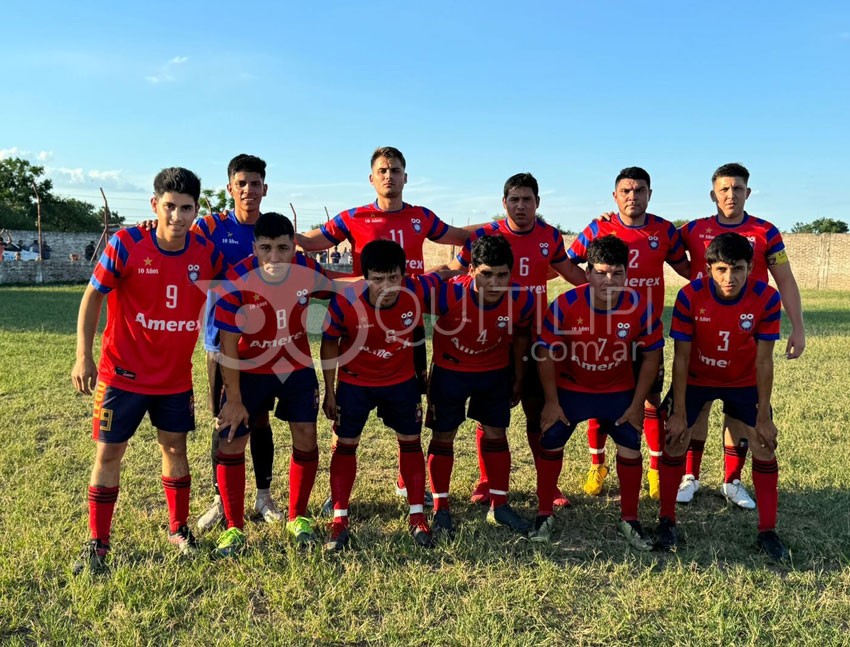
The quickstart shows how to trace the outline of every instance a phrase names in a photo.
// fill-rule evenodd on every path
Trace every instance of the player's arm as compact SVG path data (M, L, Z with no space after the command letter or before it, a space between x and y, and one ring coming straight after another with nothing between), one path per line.
M662 349L657 349L643 353L642 361L635 388L633 399L629 407L615 423L617 425L627 422L637 429L641 429L643 425L643 419L644 403L647 397L658 372L661 360Z
M687 256L682 258L682 259L675 263L668 263L670 266L676 273L684 278L689 279L690 275L690 262Z
M295 243L305 251L319 251L332 248L335 244L325 236L321 228L317 228L305 233L296 233L295 238Z
M681 443L687 428L687 418L685 404L685 400L687 385L688 367L690 359L692 342L688 341L675 340L672 373L673 408L666 425L666 443L671 444Z
M569 423L560 405L557 392L555 363L551 356L548 348L542 345L536 345L537 366L544 393L545 400L541 415L541 431L545 431L558 422Z
M557 263L553 263L550 267L554 270L570 283L575 286L582 285L587 283L587 277L584 270L568 258Z
M238 342L242 334L220 329L221 351L221 370L224 388L226 395L226 401L221 408L218 419L218 430L230 429L225 441L230 442L240 425L249 425L249 414L243 404L240 386L240 378L238 350Z
M76 359L71 374L73 385L78 392L90 395L97 382L97 368L93 358L93 344L105 294L96 289L93 285L89 284L86 289L82 298L78 314L77 331Z
M755 432L761 447L774 451L777 445L777 429L771 418L771 402L774 374L773 354L775 342L771 340L757 340L756 369L756 380L758 396L758 409L755 427Z
M522 387L525 376L526 367L528 363L526 356L531 346L531 337L530 328L519 328L514 332L514 336L512 342L512 349L514 372L511 406L514 407L520 402L522 393Z
M781 295L784 308L791 324L792 329L786 345L785 354L787 359L795 359L801 356L805 348L805 332L800 291L790 265L787 261L780 264L769 265L769 270Z
M324 395L322 409L326 417L332 421L336 421L336 403L335 394L336 372L338 362L339 350L339 338L323 338L321 342L320 351L321 364L324 382Z
M447 225L447 228L444 234L435 241L441 244L462 245L466 242L469 237L471 230L464 228L455 227L451 225Z

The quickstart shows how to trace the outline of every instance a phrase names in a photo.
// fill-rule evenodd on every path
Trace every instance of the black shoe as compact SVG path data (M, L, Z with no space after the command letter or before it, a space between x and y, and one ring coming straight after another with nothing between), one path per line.
M72 571L75 576L79 575L87 569L93 574L101 574L108 571L108 566L105 561L110 549L109 545L104 543L98 539L91 539L85 546L78 560L73 563Z
M530 522L522 518L513 510L509 504L504 504L495 508L491 508L488 512L487 517L487 521L494 525L501 525L520 533L524 534L531 530L532 526Z
M655 541L653 547L655 551L672 552L676 552L679 545L679 538L675 522L668 517L661 517L655 533Z
M775 531L772 530L768 531L759 532L757 537L756 546L773 560L777 562L786 562L790 557L789 552Z
M454 529L453 520L449 510L439 510L434 513L432 521L432 533L436 536L442 536L448 539L452 538L454 534Z
M191 555L197 552L198 544L196 539L187 525L183 524L174 534L169 531L168 536L169 542L176 546L181 555Z
M343 526L334 522L331 526L331 532L328 540L323 547L325 552L340 552L344 550L348 547L350 539L350 533L347 526Z
M410 524L409 529L415 543L422 548L433 548L435 545L434 537L426 521L423 518L423 520Z

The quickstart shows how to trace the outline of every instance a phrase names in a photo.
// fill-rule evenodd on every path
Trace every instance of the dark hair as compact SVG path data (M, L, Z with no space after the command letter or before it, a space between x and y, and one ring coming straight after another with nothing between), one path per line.
M239 172L251 172L258 173L264 181L266 173L266 162L260 158L256 156L245 154L239 154L229 162L227 170L227 175L229 179Z
M201 187L200 179L191 171L182 167L170 167L161 170L154 179L153 186L154 192L157 197L161 197L165 192L171 192L191 195L197 205L199 200Z
M507 198L508 194L511 189L526 187L532 189L534 194L535 198L539 198L539 191L538 182L531 173L525 172L512 175L505 183L503 193L503 198Z
M364 278L368 278L369 272L392 272L399 269L404 275L406 267L406 257L403 249L399 244L391 240L376 239L363 246L360 256L360 263Z
M713 185L718 178L725 177L738 177L743 178L744 182L748 183L750 175L749 171L741 163L729 163L723 165L716 169L712 176L711 181Z
M613 234L594 239L588 246L586 254L588 266L590 270L595 264L604 264L612 266L620 266L627 267L628 263L629 249L626 243Z
M615 179L615 189L619 182L624 179L641 180L646 181L647 188L651 188L651 183L650 176L647 171L640 167L629 167L622 169Z
M737 233L731 232L726 232L714 238L706 249L705 258L707 264L710 265L720 262L732 265L742 260L749 264L752 260L754 254L752 245L745 237Z
M406 170L406 161L404 155L397 148L385 146L377 148L372 154L370 162L370 168L374 165L375 161L381 157L385 157L391 160L396 159L401 162L402 167Z
M276 212L267 212L260 215L255 223L253 231L255 241L262 237L273 239L283 236L288 236L294 238L295 232L292 222L285 216Z
M497 266L505 265L512 270L514 258L510 244L504 237L497 235L492 236L484 236L475 240L471 246L471 266L476 267L480 265Z

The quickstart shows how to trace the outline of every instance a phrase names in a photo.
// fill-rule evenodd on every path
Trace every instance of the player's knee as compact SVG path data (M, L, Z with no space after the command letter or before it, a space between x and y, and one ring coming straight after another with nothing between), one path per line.
M432 439L438 442L445 443L453 443L456 436L457 430L449 432L434 432L432 435Z
M102 443L98 443L94 466L107 468L119 465L122 459L126 449L127 443Z
M290 426L292 436L293 446L300 451L312 451L318 447L317 438L317 429L315 423L296 423L292 422Z

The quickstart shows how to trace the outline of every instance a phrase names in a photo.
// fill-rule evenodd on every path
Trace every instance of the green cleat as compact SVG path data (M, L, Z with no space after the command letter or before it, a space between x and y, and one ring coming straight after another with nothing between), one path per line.
M536 543L551 543L552 536L554 529L554 517L551 515L538 515L535 521L533 529L529 533L529 540Z
M306 517L298 515L295 519L287 522L286 527L287 532L291 535L295 543L303 547L318 543L314 530L312 521Z
M243 548L246 542L245 536L242 530L235 527L231 527L225 531L219 536L213 556L215 558L225 558L237 555Z

